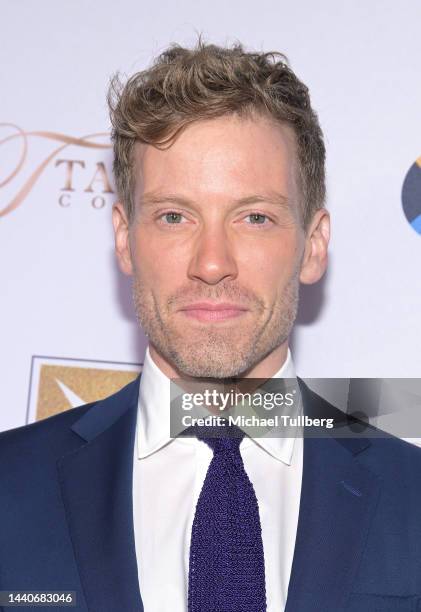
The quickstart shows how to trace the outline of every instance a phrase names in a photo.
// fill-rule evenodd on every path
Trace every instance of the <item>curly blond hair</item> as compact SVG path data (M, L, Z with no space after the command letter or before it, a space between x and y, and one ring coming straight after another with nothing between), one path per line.
M324 206L326 196L325 175L325 149L322 132L315 112L311 107L308 89L290 68L286 56L278 52L248 52L238 43L229 48L204 43L200 38L192 50L173 43L157 57L150 68L136 73L124 83L118 74L111 79L108 95L114 155L113 167L118 195L123 203L130 223L134 216L133 193L134 189L133 150L136 142L149 143L161 148L170 146L179 133L192 122L234 114L244 117L256 112L270 117L281 124L291 125L295 133L298 162L298 175L297 180L302 198L302 221L305 228L315 211Z

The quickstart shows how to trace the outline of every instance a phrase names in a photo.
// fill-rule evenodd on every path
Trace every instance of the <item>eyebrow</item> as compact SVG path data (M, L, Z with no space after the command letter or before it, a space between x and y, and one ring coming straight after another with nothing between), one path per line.
M287 197L282 194L276 192L272 192L266 195L262 194L255 194L237 199L233 200L234 206L239 206L266 202L282 208L289 209L289 201ZM150 192L151 193L145 193L140 199L140 203L145 206L152 206L158 204L166 203L190 206L190 207L194 206L194 201L176 194L162 194Z

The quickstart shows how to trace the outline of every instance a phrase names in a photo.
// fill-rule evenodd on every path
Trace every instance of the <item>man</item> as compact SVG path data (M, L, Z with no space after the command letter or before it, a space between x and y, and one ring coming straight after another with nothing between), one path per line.
M114 169L119 199L112 212L117 257L122 271L132 276L135 312L149 340L142 376L111 397L1 435L0 586L2 590L76 591L76 609L93 612L129 611L300 612L414 611L421 610L421 457L419 449L392 437L299 437L252 438L240 432L236 449L227 438L218 446L199 429L196 436L171 438L169 424L170 379L201 380L296 378L288 342L297 311L299 283L316 283L326 271L330 216L325 208L324 149L322 134L306 89L279 55L247 53L240 45L227 49L201 43L191 50L172 45L148 70L134 75L123 87L114 80L110 96L114 149ZM305 413L338 413L298 379ZM221 533L214 518L230 519Z

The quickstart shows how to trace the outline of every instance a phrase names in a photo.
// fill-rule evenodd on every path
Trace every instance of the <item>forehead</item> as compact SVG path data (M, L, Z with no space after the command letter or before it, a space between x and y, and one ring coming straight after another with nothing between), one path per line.
M197 198L222 195L245 196L249 191L264 190L277 190L292 199L296 194L296 151L295 134L290 126L278 123L261 115L244 118L232 114L214 119L196 121L183 130L169 148L163 150L149 144L135 143L135 192L139 197L143 191L181 191Z

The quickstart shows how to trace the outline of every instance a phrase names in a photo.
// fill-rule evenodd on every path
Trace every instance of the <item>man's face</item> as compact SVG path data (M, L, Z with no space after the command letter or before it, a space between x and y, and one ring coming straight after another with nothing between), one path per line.
M294 136L289 127L277 125L262 117L243 119L233 116L192 123L166 151L150 145L137 144L135 148L136 185L134 195L136 215L127 233L129 255L120 263L124 272L133 274L133 298L138 319L149 338L151 347L180 375L221 378L243 375L286 343L297 312L299 283L306 243L306 235L301 224L299 194L296 184L296 158Z

